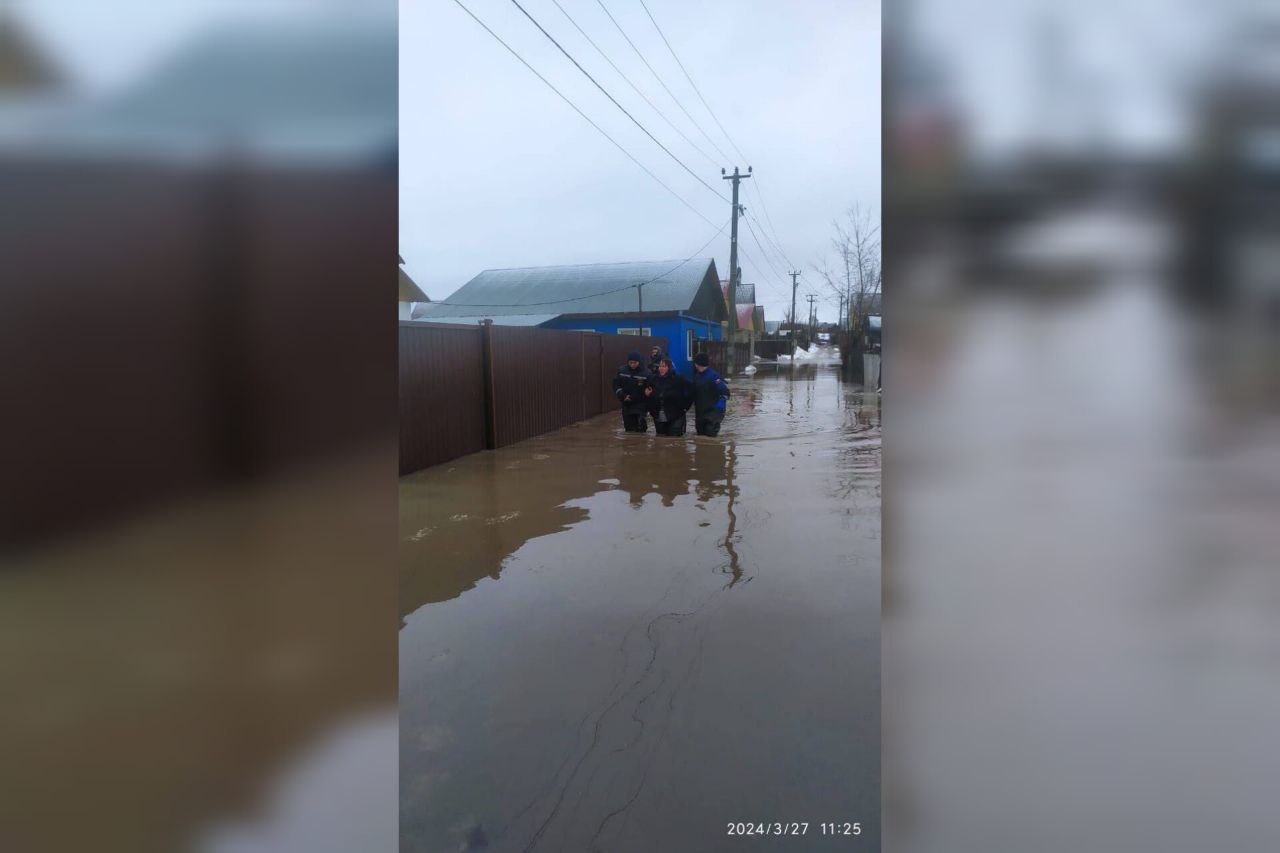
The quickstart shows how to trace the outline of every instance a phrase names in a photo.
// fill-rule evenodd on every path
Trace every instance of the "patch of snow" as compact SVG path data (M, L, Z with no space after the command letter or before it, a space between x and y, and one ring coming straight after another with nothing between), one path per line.
M743 372L747 375L751 375L757 372L757 368L753 365L748 365Z

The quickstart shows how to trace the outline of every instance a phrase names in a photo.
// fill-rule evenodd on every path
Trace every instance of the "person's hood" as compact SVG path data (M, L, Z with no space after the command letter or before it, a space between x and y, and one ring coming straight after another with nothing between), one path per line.
M627 354L626 361L635 361L643 363L645 359L641 355L638 351L632 351Z

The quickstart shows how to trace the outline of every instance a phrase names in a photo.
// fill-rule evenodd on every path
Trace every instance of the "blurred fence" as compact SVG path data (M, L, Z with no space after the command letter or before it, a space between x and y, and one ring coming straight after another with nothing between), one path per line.
M699 340L696 344L696 353L707 353L713 367L721 374L727 376L740 372L749 364L750 356L750 344L745 342L735 344L734 363L732 370L727 368L726 342Z
M653 345L667 350L667 338L629 336L482 324L473 326L400 322L399 333L400 474L406 474L480 450L506 446L618 408L611 385L616 368L631 350L648 351Z
M796 345L789 339L769 339L756 341L754 345L754 351L756 355L765 360L776 360L779 355L791 355Z

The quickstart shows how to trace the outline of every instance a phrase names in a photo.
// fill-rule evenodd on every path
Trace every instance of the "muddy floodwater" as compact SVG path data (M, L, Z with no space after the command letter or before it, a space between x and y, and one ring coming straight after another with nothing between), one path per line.
M876 393L842 381L834 365L802 364L734 378L729 414L718 439L625 434L615 413L496 451L481 453L410 475L401 480L401 838L404 851L659 851L879 849L880 402ZM808 823L806 838L731 837L729 824ZM836 824L841 837L823 837L823 824Z

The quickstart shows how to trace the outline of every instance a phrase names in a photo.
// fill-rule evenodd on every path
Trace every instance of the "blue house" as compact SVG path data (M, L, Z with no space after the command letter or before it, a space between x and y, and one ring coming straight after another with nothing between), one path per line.
M712 258L485 270L444 300L415 306L412 319L419 322L471 323L489 319L499 325L515 325L621 334L665 336L669 343L669 354L680 372L690 373L696 340L721 340L721 323L727 321L727 311Z

